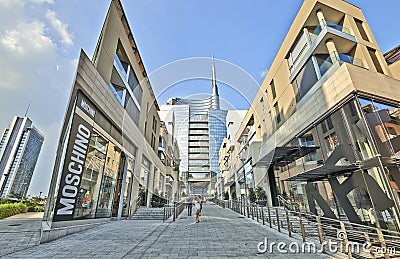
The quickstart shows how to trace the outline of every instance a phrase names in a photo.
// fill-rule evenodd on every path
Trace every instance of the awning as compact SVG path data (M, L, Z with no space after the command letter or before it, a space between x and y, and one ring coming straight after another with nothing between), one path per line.
M255 166L265 167L276 166L285 166L290 163L315 151L320 148L317 146L293 146L289 147L277 147L265 156L256 162Z
M339 176L346 176L350 175L353 171L360 169L360 167L356 165L331 166L327 165L324 165L319 167L312 169L300 174L288 178L284 181L304 181L311 182L323 180L326 180L332 177Z

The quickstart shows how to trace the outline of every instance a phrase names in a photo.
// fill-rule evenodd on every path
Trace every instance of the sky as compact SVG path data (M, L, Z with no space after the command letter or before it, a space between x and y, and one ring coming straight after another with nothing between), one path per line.
M28 194L32 195L47 194L54 163L57 144L67 104L75 74L80 48L92 57L110 0L0 0L0 131L7 127L14 115L23 116L30 102L29 116L35 125L46 137L34 174ZM229 108L246 109L257 91L257 85L261 83L281 44L303 0L256 0L249 2L226 0L215 1L210 0L198 1L176 0L165 1L157 0L121 0L147 71L150 76L168 63L195 58L210 58L213 53L216 59L217 79L231 77L232 70L224 70L224 64L232 64L239 69L249 78L251 87L238 79L239 91L235 90L231 84L219 83L221 99L227 100ZM400 32L398 26L398 18L394 15L388 15L388 10L398 5L398 0L367 1L363 0L349 0L352 4L361 7L382 51L385 52L400 44ZM159 79L149 76L160 105L169 97L189 96L199 92L208 93L211 87L209 80L193 80L183 82L164 92Z

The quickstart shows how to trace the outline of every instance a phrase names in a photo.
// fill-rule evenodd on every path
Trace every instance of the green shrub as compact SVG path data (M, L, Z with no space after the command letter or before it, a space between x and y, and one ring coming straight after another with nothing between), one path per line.
M27 209L28 212L42 212L44 211L44 207L42 206L31 206L33 205L27 207Z
M267 196L265 190L260 186L258 186L255 191L256 192L256 196L258 200L266 200L267 198Z
M256 194L253 188L249 188L249 192L248 196L251 203L252 201L252 203L256 201Z
M0 219L6 218L20 213L26 213L28 209L26 205L21 203L14 203L12 204L0 204Z

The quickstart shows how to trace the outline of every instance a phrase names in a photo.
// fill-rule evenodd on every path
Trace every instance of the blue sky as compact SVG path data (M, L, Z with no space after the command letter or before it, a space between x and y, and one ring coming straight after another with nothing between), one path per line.
M53 166L58 138L76 68L76 64L80 49L84 49L88 55L92 56L110 1L86 0L0 0L0 131L5 128L14 115L23 115L29 102L33 102L29 114L34 123L45 135L45 142L35 172L29 194L36 195L40 192L47 193ZM122 0L124 7L147 71L150 73L171 62L196 57L210 57L213 53L216 58L230 62L248 72L257 83L261 82L288 30L302 2L301 0L256 0L249 2L225 0L221 1L153 0L134 1ZM397 17L389 14L389 10L398 4L398 0L365 1L361 0L351 0L350 2L361 7L383 53L400 44L400 36ZM210 82L206 80L198 80L185 82L159 96L161 105L169 95L181 95L186 96L199 92L206 93L210 91ZM247 108L258 87L247 87L242 96L221 82L220 94L223 99L228 100L231 106L240 109ZM217 61L217 78L229 77L224 72L221 61Z

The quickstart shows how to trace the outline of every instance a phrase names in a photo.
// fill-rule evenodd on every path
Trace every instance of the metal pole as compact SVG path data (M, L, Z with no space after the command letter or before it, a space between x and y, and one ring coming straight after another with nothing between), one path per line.
M278 230L280 233L280 226L279 217L279 213L278 208L275 208L276 214L277 224Z
M289 237L292 237L291 231L291 227L289 215L287 209L286 211L286 215L287 225L288 233Z

